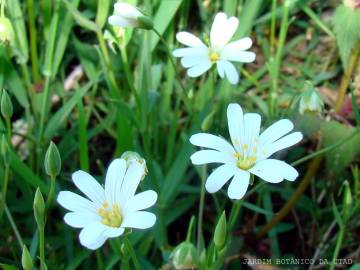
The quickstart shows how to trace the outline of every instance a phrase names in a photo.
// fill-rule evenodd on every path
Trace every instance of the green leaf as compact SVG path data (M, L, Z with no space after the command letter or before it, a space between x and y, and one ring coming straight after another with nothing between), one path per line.
M181 3L182 3L182 0L173 0L171 1L161 1L161 3L154 17L154 26L157 31L161 34L163 34L168 26L172 20ZM159 41L159 37L154 34L151 37L151 51L153 51Z
M65 103L65 105L55 113L49 121L47 125L45 130L44 135L47 140L49 140L55 135L57 131L60 127L62 125L66 122L68 116L76 105L87 92L90 88L94 82L90 82L77 91L75 93L73 97Z
M354 9L341 5L336 10L334 14L333 19L334 30L338 45L340 53L341 58L344 68L346 68L348 64L348 61L352 51L358 42L360 42L360 9Z
M71 4L66 0L63 0L66 6L69 11L73 16L77 23L81 26L89 30L96 32L101 31L100 27L95 23L88 19Z

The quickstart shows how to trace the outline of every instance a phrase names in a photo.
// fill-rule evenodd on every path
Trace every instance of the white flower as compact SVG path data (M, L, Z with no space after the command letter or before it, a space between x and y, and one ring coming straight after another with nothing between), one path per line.
M126 228L146 229L151 227L155 224L156 216L152 213L142 210L150 207L154 205L157 199L157 193L151 190L145 191L135 195L136 190L144 173L142 165L137 162L131 162L127 167L127 162L123 159L115 159L110 165L107 172L105 182L105 189L90 175L83 171L77 171L72 176L73 183L89 198L87 199L69 191L63 191L59 193L57 200L59 204L71 212L64 215L64 221L69 225L75 228L82 228L79 237L81 244L90 249L96 249L103 245L107 238L117 237L123 234Z
M213 64L216 64L219 76L223 79L226 74L227 79L233 84L237 84L239 80L239 75L235 67L230 61L247 63L255 61L255 53L247 51L252 45L252 40L248 37L247 37L228 43L233 36L238 26L238 19L234 17L227 18L226 13L218 13L215 17L210 33L210 45L208 46L204 44L201 40L192 34L187 32L180 32L176 35L177 41L189 47L174 50L172 54L176 57L181 57L181 64L186 68L188 68L187 73L189 77L197 77L204 73L211 68Z
M135 7L127 3L123 2L119 2L114 5L114 15L113 15L108 18L108 22L113 26L141 28L148 29L152 29L153 25L153 24L150 18L146 16L139 10Z
M269 158L274 153L298 143L303 137L300 132L294 132L287 135L294 127L290 120L284 119L278 121L269 127L259 135L260 131L261 118L259 114L253 113L243 114L241 107L237 104L230 104L227 109L228 126L231 139L232 145L222 138L211 134L203 133L195 134L190 138L190 142L194 145L212 149L196 151L191 157L192 163L196 165L211 163L221 163L223 164L212 172L207 179L205 187L208 192L213 193L218 191L227 181L232 180L228 188L228 196L232 199L239 199L243 197L247 190L250 179L250 173L255 175L270 183L278 183L285 179L293 182L298 177L298 173L293 167L282 161Z

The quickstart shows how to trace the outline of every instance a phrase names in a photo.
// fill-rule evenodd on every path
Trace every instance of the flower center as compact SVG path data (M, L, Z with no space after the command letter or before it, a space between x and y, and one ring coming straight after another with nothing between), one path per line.
M219 59L220 61L220 54L217 52L210 49L209 52L209 60L213 63L218 61Z
M256 157L254 156L250 156L245 158L239 153L235 153L234 156L237 160L236 164L238 168L245 170L247 170L251 168L256 162Z
M102 206L102 207L98 209L98 213L102 219L101 222L105 225L112 227L118 227L121 225L122 221L122 217L120 212L120 208L118 204L113 204L111 208L110 208L108 203L106 201Z

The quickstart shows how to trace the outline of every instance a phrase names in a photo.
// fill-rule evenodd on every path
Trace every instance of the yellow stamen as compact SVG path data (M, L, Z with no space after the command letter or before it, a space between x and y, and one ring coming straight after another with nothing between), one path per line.
M109 204L106 202L104 202L101 209L100 207L98 210L98 213L102 220L101 221L103 224L112 227L118 227L121 225L122 221L122 217L120 212L120 208L118 204L113 204L111 209L109 208Z
M212 63L213 61L213 63L218 61L219 59L220 61L220 57L219 53L218 53L214 51L210 51L209 54L209 58Z
M247 150L249 146L247 145L249 144L243 144L244 151L245 150Z

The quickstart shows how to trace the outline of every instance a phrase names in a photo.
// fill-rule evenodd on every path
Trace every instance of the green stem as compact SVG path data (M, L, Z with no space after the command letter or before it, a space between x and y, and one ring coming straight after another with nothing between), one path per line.
M42 104L41 109L40 124L39 128L38 143L38 147L39 147L42 140L43 133L44 129L45 119L49 96L50 86L51 79L49 75L47 75L45 80L45 84L44 88Z
M56 177L54 176L50 176L50 188L46 203L46 210L47 212L50 207L53 200L54 195L55 191L55 187Z
M167 52L168 57L173 68L175 70L176 77L182 90L181 94L184 102L187 107L190 108L190 103L185 86L183 84L180 77L179 72L176 72L177 70L176 65L172 57L172 54L167 42L166 41L160 33L154 28L153 29L152 29L154 32L159 38L159 39L166 49L166 54Z
M24 245L22 238L16 225L13 218L12 217L11 213L5 203L4 208L5 212L7 217L14 232L18 242L21 251Z
M229 221L228 232L230 233L234 228L236 224L236 222L238 218L239 213L241 208L242 200L237 200L233 205L230 215Z
M36 10L34 6L34 1L32 0L27 0L28 14L29 24L30 42L31 54L32 74L35 82L41 81L40 80L39 67L38 61L37 44L37 34L35 22L34 10Z
M200 253L201 245L203 238L202 232L203 220L204 205L205 197L205 185L207 174L207 166L205 165L203 165L202 169L201 182L200 199L199 203L199 207L197 233L197 247L198 253Z
M288 21L289 15L289 6L286 2L283 6L283 12L279 36L278 47L276 51L275 59L272 59L270 68L272 69L271 75L271 89L269 101L270 116L274 116L275 114L275 110L276 106L275 102L277 99L277 94L279 77L281 65L281 60L283 55L283 51L287 33L287 30L289 25Z
M39 240L40 258L40 268L41 270L45 270L44 266L45 262L45 240L44 242L45 235L44 230L44 226L40 227L39 228Z
M336 265L334 263L335 260L337 259L340 252L341 247L345 236L346 227L344 226L340 226L340 230L338 234L336 245L334 252L333 257L331 264L330 270L334 270Z
M133 248L131 243L127 237L125 235L124 238L124 242L128 251L133 262L136 270L141 270L140 265L136 256L136 254Z
M276 21L276 14L277 0L272 0L272 9L271 24L270 41L270 53L273 54L275 50L275 39Z
M338 112L340 111L343 105L346 92L348 88L351 78L351 77L355 70L357 66L357 64L360 58L360 41L352 51L352 53L348 62L348 64L342 78L339 89L338 94L337 100L335 104L335 111Z
M11 143L11 122L10 117L6 117L5 122L6 122L7 138L7 139L10 147Z
M9 178L10 172L10 166L9 164L5 164L5 168L4 175L3 184L0 201L1 201L0 210L0 221L3 213L3 211L6 205L6 200L8 185Z

